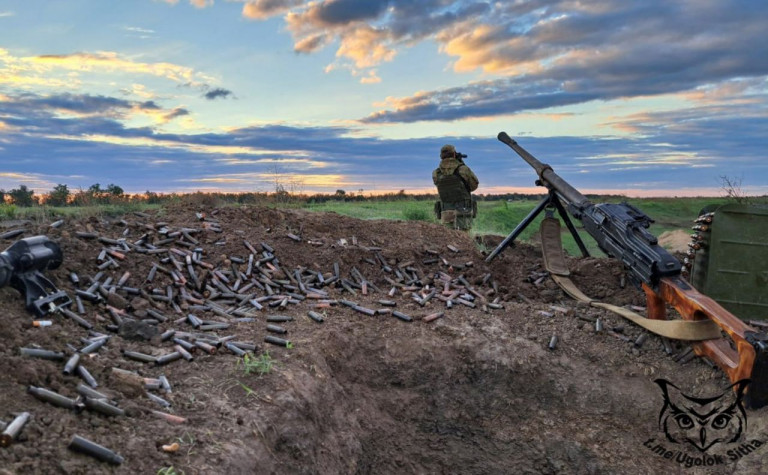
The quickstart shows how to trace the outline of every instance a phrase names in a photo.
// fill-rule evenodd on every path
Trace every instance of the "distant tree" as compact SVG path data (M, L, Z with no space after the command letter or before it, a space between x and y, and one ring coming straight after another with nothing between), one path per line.
M120 186L112 184L109 184L106 189L107 190L103 190L108 194L116 197L118 196L122 196L124 193L124 191Z
M145 192L146 202L149 204L159 204L161 201L160 196L156 193L148 190Z
M88 188L87 193L88 193L92 196L99 196L103 191L101 188L99 183L95 183Z
M34 191L27 188L27 186L22 184L18 189L14 189L9 192L9 194L12 203L18 206L27 207L31 207L35 202L33 198Z
M45 202L52 206L66 206L68 203L68 199L70 195L70 192L66 184L59 184L49 193Z
M337 189L335 193L336 196L341 197L345 196L346 194L345 190L341 189Z
M0 204L6 203L5 202L5 198L7 194L4 189L0 189Z

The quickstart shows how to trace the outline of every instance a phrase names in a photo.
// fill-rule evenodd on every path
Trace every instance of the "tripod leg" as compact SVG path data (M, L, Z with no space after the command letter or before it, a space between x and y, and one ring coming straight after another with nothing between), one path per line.
M566 226L571 233L578 246L582 253L583 257L589 257L590 255L586 247L568 215L568 214L557 197L550 197L551 201L553 202L557 209Z
M541 212L552 200L551 196L548 196L535 207L518 225L492 252L485 260L485 262L490 262L500 253L516 239L516 238Z

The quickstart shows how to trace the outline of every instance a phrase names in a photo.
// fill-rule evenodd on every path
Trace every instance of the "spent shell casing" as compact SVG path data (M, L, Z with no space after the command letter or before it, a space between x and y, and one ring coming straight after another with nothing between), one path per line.
M76 370L78 374L90 387L95 388L99 386L96 380L87 369L82 365L78 365Z
M314 321L318 323L323 323L324 319L322 315L318 313L313 311L308 311L308 316Z
M9 424L7 426L0 435L0 446L7 447L12 444L13 441L17 439L23 428L27 423L31 416L29 412L22 412L16 416L16 418Z
M149 399L158 404L161 406L166 408L171 406L171 403L164 399L154 394L147 392L146 395Z
M86 397L84 401L85 407L90 410L109 416L115 417L116 416L124 416L125 414L124 410L113 405L109 403L106 399L102 398L94 398Z
M595 332L599 333L603 331L604 326L603 325L603 321L599 318L597 318L595 322Z
M171 339L173 342L182 347L188 351L191 352L195 351L197 347L192 343L188 341L181 338L175 337Z
M288 332L287 331L286 329L280 326L271 324L268 324L266 328L269 332L280 334L284 334Z
M438 312L425 316L422 320L423 322L428 323L444 316L444 312Z
M101 399L108 400L109 398L108 396L92 388L81 383L77 386L76 390L79 394L85 398L97 399Z
M178 351L174 351L174 352L163 355L159 357L155 360L155 365L159 366L164 365L182 358L182 354Z
M548 347L551 350L555 350L558 342L558 339L557 335L553 335L550 340Z
M236 341L230 341L228 343L238 347L239 348L243 350L250 351L254 351L257 349L257 345L253 343L244 342Z
M85 354L89 354L97 352L107 341L110 338L100 338L91 342L91 343L79 350L80 353Z
M65 358L65 354L61 352L57 352L55 351L42 349L32 348L20 348L21 355L44 359L58 361L63 361Z
M157 358L153 356L137 352L124 350L122 352L123 356L138 361L149 363L155 363Z
M115 465L119 465L124 462L124 458L111 450L94 442L77 435L74 435L68 446L68 449L93 457L101 461Z
M271 335L267 335L264 341L271 344L284 347L288 347L290 345L290 341L281 338L275 337Z
M185 360L189 361L193 361L195 359L194 358L190 352L185 349L185 348L178 344L174 346L175 351L179 352Z
M293 320L293 317L289 316L279 315L270 315L272 316L267 316L266 321L269 322L288 322Z
M216 353L216 347L212 345L200 340L196 340L194 344L197 347L211 355Z
M76 369L79 365L80 359L80 353L75 353L66 363L62 371L64 375L72 375Z
M32 386L28 386L28 392L38 399L56 406L68 409L79 410L82 408L82 404L79 400L72 399L50 390L43 388Z
M392 315L403 321L408 322L412 322L413 318L410 316L401 312L397 311L392 311Z
M147 389L154 390L158 390L162 387L162 383L159 379L155 378L151 378L147 377L148 378L141 378L143 379L144 387Z
M188 314L186 318L189 323L195 328L199 328L203 323L201 319L196 316L192 314Z
M243 356L247 354L248 353L244 350L233 344L229 342L228 342L224 344L225 348L227 349L234 354L238 356Z
M637 338L634 343L634 346L638 348L642 347L648 336L648 334L646 333L641 333Z
M161 383L161 388L164 392L168 393L172 393L172 388L170 383L166 376L165 375L161 375L157 378Z

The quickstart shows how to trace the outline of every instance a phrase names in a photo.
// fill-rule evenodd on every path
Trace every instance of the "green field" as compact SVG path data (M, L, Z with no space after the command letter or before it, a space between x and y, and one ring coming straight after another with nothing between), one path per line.
M277 204L269 202L266 206L297 208L320 212L332 212L361 219L414 220L436 222L433 213L433 201L404 198L387 201L370 200L354 201L333 200L322 203L312 203L298 199ZM689 230L693 221L704 206L711 204L724 204L730 201L726 198L649 198L645 199L626 199L630 203L637 207L656 221L649 230L657 236L664 232L678 229ZM117 215L132 211L162 209L162 206L145 204L53 207L47 206L19 207L4 204L0 206L0 220L25 219L36 221L54 220L64 217L81 217ZM478 216L471 231L473 235L492 234L506 236L518 225L537 204L538 200L526 199L510 201L498 200L478 201ZM565 232L563 240L566 251L573 255L578 255L578 248L569 233ZM520 240L529 240L537 231L541 216L521 234ZM582 237L591 253L600 255L594 242L585 232ZM618 197L592 198L595 203L605 202L618 203L622 199ZM240 206L236 203L194 202L201 205Z
M704 206L711 204L724 204L729 201L725 198L652 198L648 199L626 199L627 202L637 207L656 221L649 230L657 236L664 232L678 229L689 230L693 221ZM361 219L389 219L404 220L415 219L435 222L432 211L433 201L398 201L354 203L350 202L333 201L320 204L309 204L300 207L314 211L333 212ZM479 201L478 206L478 215L471 232L475 235L493 234L507 236L536 206L539 201L529 200L516 201ZM578 249L572 237L565 231L563 238L564 249L572 255L578 255ZM522 240L529 240L538 229L543 213L520 235ZM600 255L595 242L585 233L580 233L591 254ZM594 200L594 202L610 202L617 203L621 200ZM580 223L574 220L574 224L580 229Z

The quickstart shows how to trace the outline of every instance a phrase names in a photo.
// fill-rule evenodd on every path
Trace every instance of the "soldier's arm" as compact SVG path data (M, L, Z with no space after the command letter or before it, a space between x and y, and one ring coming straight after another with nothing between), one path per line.
M476 190L479 185L479 181L477 177L468 166L465 165L459 170L459 174L462 176L469 186L469 191L471 192Z
M436 186L437 184L437 169L435 169L432 174L433 182Z

